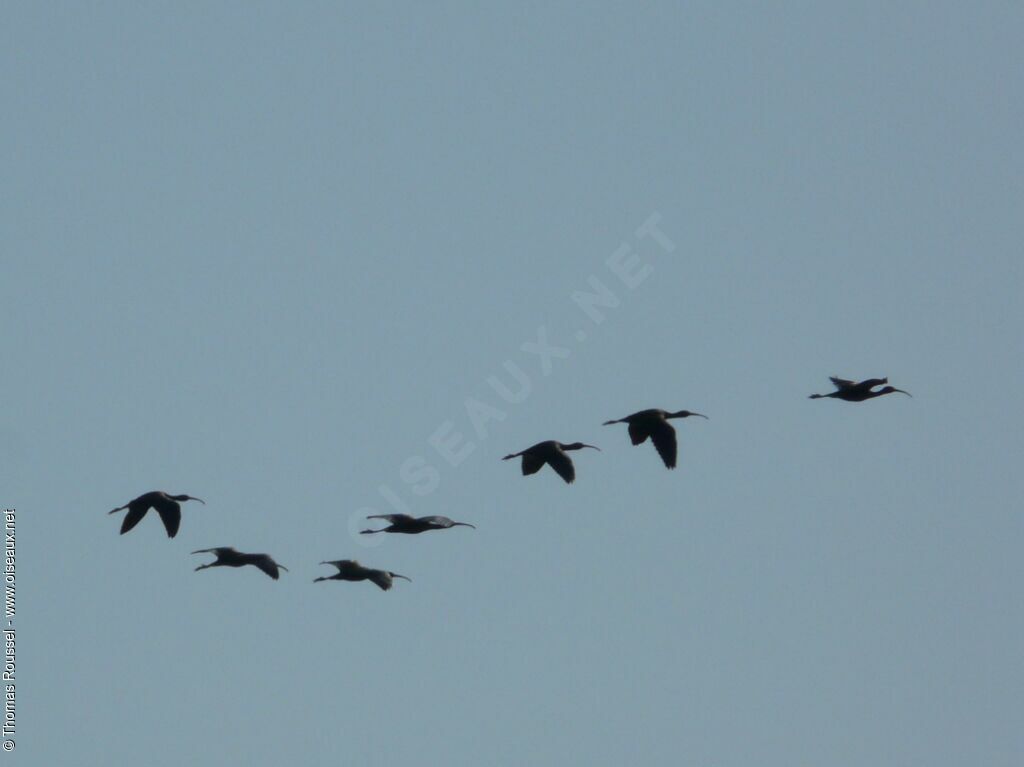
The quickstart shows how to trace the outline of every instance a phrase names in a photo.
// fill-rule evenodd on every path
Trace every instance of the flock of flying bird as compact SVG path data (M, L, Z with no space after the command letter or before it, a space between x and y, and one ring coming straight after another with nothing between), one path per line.
M673 470L676 466L677 454L676 432L669 419L707 416L686 410L673 412L649 408L618 419L606 421L604 425L626 423L632 444L639 445L650 439L666 467ZM122 535L135 527L152 507L159 515L170 538L176 537L181 523L181 502L193 500L206 504L202 499L185 494L171 495L162 491L150 491L108 513L112 514L127 509L120 531ZM538 443L520 452L504 456L503 461L520 457L522 475L536 474L547 463L567 484L575 480L575 467L567 452L584 448L601 449L581 442L567 443L550 440ZM230 546L194 550L193 554L212 553L215 561L195 567L196 571L216 567L238 567L253 565L277 581L281 570L288 571L268 554L240 552ZM406 514L384 514L367 517L387 521L388 527L362 530L362 534L388 533L413 534L462 526L476 528L469 523L457 522L443 516L414 517ZM868 379L859 382L831 377L835 390L826 394L811 394L810 399L832 398L850 402L859 402L896 392L911 396L908 392L888 385L888 378ZM314 582L329 580L350 581L370 581L385 591L391 588L395 578L412 580L395 572L365 567L354 559L322 561L336 569L333 574L316 578Z

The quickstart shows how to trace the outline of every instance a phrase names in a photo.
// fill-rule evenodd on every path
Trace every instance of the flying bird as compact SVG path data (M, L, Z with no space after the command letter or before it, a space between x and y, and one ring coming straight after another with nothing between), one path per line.
M215 561L195 568L196 571L214 567L239 567L251 565L256 567L275 580L279 580L279 570L289 571L286 567L277 563L269 554L261 553L248 553L240 552L231 547L216 547L193 551L192 554L203 553L213 553L216 557Z
M335 561L324 561L320 563L334 566L338 571L334 574L329 576L316 578L314 582L330 580L349 581L358 582L356 581L370 580L383 590L387 591L392 588L393 578L401 578L411 582L406 576L389 571L364 567L357 560L339 560Z
M455 526L467 526L475 529L474 525L468 523L456 522L444 516L426 516L417 518L406 514L385 514L368 516L367 519L383 519L390 523L388 527L376 530L368 529L361 531L362 534L384 533L393 533L416 534L432 530L438 530L451 528Z
M667 468L675 469L677 460L677 442L675 429L667 420L695 416L707 419L705 415L685 410L670 412L660 409L646 409L620 419L605 421L604 425L627 423L629 435L633 445L639 445L650 438Z
M179 529L181 520L181 511L180 502L191 500L195 500L206 505L204 500L188 495L171 495L163 491L151 491L140 496L120 507L110 510L109 515L128 508L128 513L123 520L120 532L122 535L134 528L142 519L150 508L156 509L166 529L169 538L174 538Z
M869 379L859 382L834 377L829 378L837 390L826 394L813 394L808 397L812 399L825 398L833 398L851 402L861 402L873 398L892 393L897 392L912 396L909 392L890 386L885 386L881 389L873 391L873 387L888 384L888 378Z
M530 475L536 473L547 463L561 476L566 483L572 483L575 478L574 464L565 451L579 450L586 447L601 451L598 447L579 442L567 444L551 440L538 443L523 451L507 455L502 460L507 460L522 456L522 475Z

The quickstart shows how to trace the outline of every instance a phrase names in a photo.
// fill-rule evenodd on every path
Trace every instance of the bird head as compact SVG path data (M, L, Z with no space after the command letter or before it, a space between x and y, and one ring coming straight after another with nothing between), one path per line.
M562 445L563 450L578 450L584 448L591 448L600 451L600 449L595 446L580 442L576 442Z
M193 500L199 501L205 505L205 503L202 499L185 494L181 495L170 496L172 499L179 502Z
M685 418L693 416L701 417L707 419L709 418L702 414L686 410L682 410L674 413L669 414L668 418Z
M913 397L910 393L900 389L891 386L887 386L879 391L879 394L885 394L897 392L902 393L908 396Z

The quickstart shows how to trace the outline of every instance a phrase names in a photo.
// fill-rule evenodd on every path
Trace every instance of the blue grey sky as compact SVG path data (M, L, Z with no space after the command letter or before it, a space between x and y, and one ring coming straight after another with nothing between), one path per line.
M7 7L1 33L3 145L0 501L18 509L19 765L416 765L1015 766L1023 763L1022 454L1022 80L1024 13L1016 3L816 3L372 4L28 3ZM699 410L711 419L680 421L680 468L666 472L650 445L631 448L624 427L600 424L646 407ZM108 510L151 488L197 495L173 541L153 517L122 538ZM600 445L577 455L578 482L568 487L548 470L527 478L501 456L548 438ZM367 509L386 514L397 506L478 525L414 537L356 535ZM222 545L270 553L292 570L275 583L253 569L194 571L193 549ZM859 405L806 399L832 376L887 377L910 392ZM348 557L411 576L386 594L369 584L312 583L320 560ZM598 285L609 291L597 323L579 304ZM466 452L453 467L431 440ZM534 354L541 329L560 357ZM508 403L487 380L492 376L521 396Z

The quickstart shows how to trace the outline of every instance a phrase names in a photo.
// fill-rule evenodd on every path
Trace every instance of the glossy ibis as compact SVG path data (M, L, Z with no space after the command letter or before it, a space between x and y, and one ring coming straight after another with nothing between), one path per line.
M335 561L324 561L320 563L334 566L338 572L329 576L316 578L314 582L330 580L351 581L358 581L369 580L385 591L391 589L394 578L401 578L411 582L407 577L393 572L364 567L355 560L337 560Z
M193 551L192 554L203 553L212 553L217 557L214 562L196 567L195 571L216 567L240 567L248 565L255 566L276 581L279 577L279 570L289 571L287 567L278 564L269 554L261 553L242 553L231 547L217 547Z
M577 450L587 447L601 451L598 447L579 442L567 444L551 440L538 443L523 451L505 456L502 460L507 460L522 456L522 475L530 475L536 473L547 463L561 476L566 483L572 483L575 478L574 464L565 451Z
M169 538L174 538L179 529L181 520L181 511L180 502L191 500L195 500L206 505L204 500L188 495L171 495L163 491L151 491L139 496L125 505L114 509L107 513L112 514L125 509L129 510L122 523L120 534L124 534L134 528L146 514L150 508L156 509L166 529Z
M405 514L370 515L367 519L383 519L390 523L388 527L376 530L368 529L361 531L362 534L385 533L393 533L416 534L432 530L438 530L451 528L455 526L467 526L475 529L474 525L468 523L456 522L444 516L426 516L418 518Z
M885 386L881 389L872 391L873 387L889 383L887 378L871 379L858 382L830 376L830 380L836 388L836 391L825 394L813 394L808 397L812 399L823 398L833 398L851 402L861 402L873 398L896 392L912 396L909 392L890 386Z
M705 415L685 410L671 412L660 409L648 409L630 415L623 418L604 422L604 425L627 423L629 435L633 445L639 445L650 438L667 468L675 469L677 460L677 444L675 428L668 422L668 419L696 416L708 419Z

